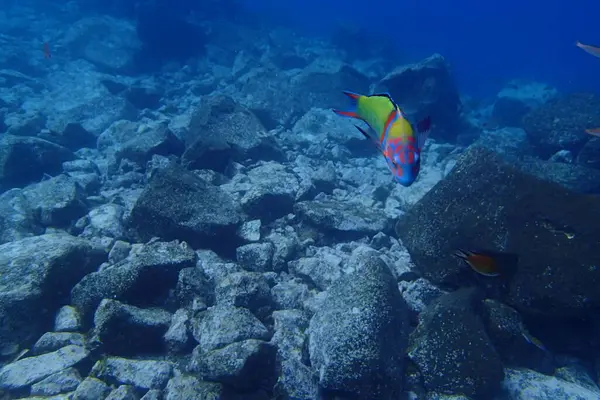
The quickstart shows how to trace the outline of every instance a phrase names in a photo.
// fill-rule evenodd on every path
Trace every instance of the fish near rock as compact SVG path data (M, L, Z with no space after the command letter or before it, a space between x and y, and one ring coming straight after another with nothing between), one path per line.
M355 126L367 140L371 141L384 157L389 168L393 175L395 181L406 187L412 185L416 180L420 170L421 152L429 133L431 123L429 117L422 120L414 127L409 123L398 106L388 94L377 94L366 96L346 91L343 93L352 100L352 106L348 111L333 110L339 115L357 119L364 121L368 126L368 130Z
M518 265L508 284L508 289L501 300L518 309L521 313L560 317L586 316L600 305L600 254L598 250L600 225L591 222L600 217L600 201L598 197L573 192L557 184L543 180L523 172L494 152L474 145L461 156L452 172L398 220L396 231L423 277L435 283L459 287L465 284L462 273L466 270L462 260L449 256L458 248L491 248L519 255ZM548 229L548 220L555 226L569 226L568 235Z

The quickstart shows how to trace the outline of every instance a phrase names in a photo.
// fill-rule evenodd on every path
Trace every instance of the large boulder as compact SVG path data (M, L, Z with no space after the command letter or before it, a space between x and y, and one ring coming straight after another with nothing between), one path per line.
M219 96L210 97L193 112L188 129L188 140L189 145L183 155L183 162L191 169L212 169L222 173L231 161L243 162L248 159L280 159L283 155L274 143L266 134L265 128L254 114L228 97L219 95Z
M241 211L238 204L234 202L228 194L218 187L211 184L194 174L178 166L172 166L157 171L134 205L128 223L142 239L147 240L155 236L168 240L177 239L184 240L194 247L211 248L218 252L235 254L235 248L238 243L236 232L242 221Z
M42 236L30 237L0 245L0 321L0 343L7 348L13 345L26 345L51 328L54 316L59 307L68 302L71 288L85 275L95 270L105 258L106 254L94 247L86 240L63 234L47 234Z
M319 383L325 392L343 394L351 398L370 399L397 399L402 391L404 357L408 332L408 308L398 289L393 275L383 261L374 256L366 260L359 270L342 278L329 288L327 297L318 311L309 322L309 349L311 365L318 371Z
M555 316L568 316L585 315L600 306L600 268L600 254L596 251L600 226L589 221L600 218L600 198L576 193L554 183L542 180L513 167L492 151L477 146L469 148L461 157L452 172L428 193L397 222L396 231L408 249L417 267L425 277L436 283L457 286L465 284L464 275L471 272L461 261L451 256L457 248L482 248L519 254L518 266L509 284L505 300L520 311Z
M394 100L398 103L404 112L415 120L420 119L425 116L431 116L435 129L434 137L447 141L453 141L456 137L458 131L462 124L460 114L461 103L456 85L453 79L448 65L443 57L437 53L419 62L398 67L383 78L375 87L375 92L389 92Z
M547 158L560 150L568 150L576 154L581 150L590 137L584 130L600 126L600 98L592 94L576 93L557 98L530 112L523 119L523 126L533 144L539 148L540 155Z
M501 126L518 127L522 127L522 118L529 112L535 108L544 104L557 96L557 90L546 84L535 82L529 82L511 81L498 93L492 111L492 120Z

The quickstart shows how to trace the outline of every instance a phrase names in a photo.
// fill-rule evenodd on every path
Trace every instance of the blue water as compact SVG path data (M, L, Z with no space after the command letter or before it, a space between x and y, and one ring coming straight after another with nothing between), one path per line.
M477 96L489 96L498 91L504 83L514 78L547 82L563 91L600 91L600 61L574 46L575 40L600 46L600 30L598 24L600 13L600 2L591 0L572 2L561 0L544 2L538 1L511 0L490 2L474 0L447 1L443 0L404 0L400 1L380 0L360 1L352 0L304 1L244 0L250 8L285 25L290 25L306 34L327 36L341 23L356 25L376 34L393 37L398 52L408 60L416 61L438 51L450 62L456 79L462 92Z

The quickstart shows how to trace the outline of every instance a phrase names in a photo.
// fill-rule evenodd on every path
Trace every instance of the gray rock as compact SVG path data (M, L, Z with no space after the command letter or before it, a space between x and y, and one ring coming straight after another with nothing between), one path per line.
M189 312L185 309L179 309L173 314L170 325L167 331L164 335L164 340L170 353L185 353L189 348L191 351L192 339L190 325L190 317Z
M569 190L584 194L600 194L600 171L596 169L587 167L579 164L572 164L561 162L556 162L537 160L530 160L516 164L517 168L540 179L556 183Z
M148 185L136 202L131 213L130 224L142 238L148 239L154 236L168 239L177 238L188 241L193 247L211 248L216 251L227 252L233 250L238 242L236 232L241 222L241 215L237 204L221 189L206 182L195 175L180 168L172 167L158 172L153 176Z
M257 272L269 272L272 268L272 261L274 250L274 245L270 242L266 242L264 243L254 243L245 245L237 248L236 251L236 259L240 266L246 270Z
M411 336L409 357L420 369L427 390L448 394L462 394L476 398L491 398L498 390L504 376L502 363L486 333L484 324L474 310L479 299L474 295L474 290L462 289L443 296L420 315L420 324Z
M259 389L263 385L268 387L274 383L276 352L276 348L267 342L253 339L250 339L230 344L222 348L205 353L201 352L199 346L194 350L190 364L190 371L197 373L205 380L222 383L241 391L250 391Z
M97 139L95 135L86 129L78 122L68 122L57 131L53 130L42 130L37 136L42 139L52 142L65 147L73 151L75 151L84 147L90 148L94 147Z
M310 360L319 377L319 384L325 391L342 392L366 399L393 399L398 397L402 391L403 369L403 360L406 349L406 340L408 333L408 309L397 288L393 275L384 263L379 258L372 258L365 263L360 270L341 278L329 288L327 297L311 320L308 331Z
M36 217L42 226L52 226L63 227L68 226L86 213L87 209L85 194L82 188L71 178L62 174L58 176L27 187L22 192L36 214Z
M1 194L0 195L0 244L18 240L28 237L39 235L43 233L43 227L41 227L30 204L25 197L20 189L13 189Z
M226 277L216 285L215 290L216 302L220 304L225 304L247 308L260 318L266 317L272 309L273 303L268 282L261 273L241 271L243 272L234 272Z
M89 375L102 380L110 384L119 385L123 384L130 385L142 390L155 389L163 389L171 377L173 369L173 365L165 361L143 360L132 360L116 357L109 357L105 359L97 362L92 369Z
M175 241L171 242L154 242L143 245L138 245L136 249L132 251L128 258L118 264L87 275L76 284L71 292L71 302L82 313L84 324L89 324L94 311L103 299L108 298L125 302L134 305L152 304L156 298L161 298L176 285L180 269L192 267L196 264L196 255L187 244Z
M103 236L118 239L125 239L127 236L123 222L123 218L125 210L124 206L112 203L104 204L91 210L86 217L86 225L82 233L82 237L90 237Z
M517 159L521 159L526 156L535 156L535 150L530 143L526 132L520 128L503 128L492 131L485 131L481 134L479 139L475 143L491 150L501 155L505 158L510 160Z
M43 379L51 375L59 372L76 365L87 358L89 354L85 348L78 346L71 345L62 348L54 352L45 354L39 356L24 358L3 367L0 371L0 387L7 390L13 390L22 389Z
M296 258L297 253L300 246L300 241L296 233L292 227L288 227L284 232L276 231L272 231L266 239L275 245L272 262L274 271L281 271L287 269L287 262L295 258Z
M3 134L0 137L0 189L15 186L22 186L29 183L39 181L45 174L54 175L60 173L63 162L72 160L74 156L68 149L45 140L31 137L21 137Z
M296 309L302 309L304 302L311 296L311 292L309 289L307 284L303 283L301 279L297 278L292 278L292 279L280 282L271 288L271 292L273 299L276 308L281 310Z
M507 395L512 400L533 400L556 399L585 400L600 398L600 390L597 388L592 388L555 377L542 374L531 370L514 368L506 368L506 377L503 383L503 389Z
M81 317L78 312L74 307L70 306L62 306L59 310L55 318L54 332L75 332L81 329Z
M163 398L163 392L157 389L153 389L148 391L142 396L140 400L162 400Z
M422 276L435 284L443 283L464 286L471 273L460 260L448 256L458 248L481 248L518 254L518 267L508 283L509 288L503 299L521 312L559 316L585 315L600 304L600 269L588 267L600 264L600 254L592 250L600 234L600 227L589 223L590 215L600 215L600 199L569 191L560 186L523 173L494 153L480 147L473 147L464 154L448 177L439 184L401 217L396 227L397 234L409 251L416 266ZM574 233L577 240L570 240L561 229Z
M91 377L86 377L77 388L73 394L73 400L104 400L110 391L109 386L101 380Z
M107 400L139 400L139 397L133 387L129 385L120 385L115 389L110 392L106 399Z
M32 353L37 355L51 352L70 345L74 345L84 347L86 343L86 339L84 335L80 333L68 332L45 332L32 347Z
M320 290L326 290L345 273L345 265L347 261L347 256L337 250L326 247L315 248L311 246L307 252L310 256L288 262L288 267L290 272L307 280L314 285Z
M391 233L393 223L390 217L387 216L383 210L374 208L368 208L360 204L346 201L335 201L331 199L322 199L318 200L297 202L294 206L294 211L299 219L317 228L324 234L328 235L332 240L337 239L346 241L360 238L366 236L371 236L379 232Z
M118 163L122 158L126 158L139 164L144 165L152 159L153 155L161 155L165 156L172 155L180 156L184 150L184 145L170 130L165 124L158 124L155 126L150 126L147 130L140 132L123 144L116 154L116 159Z
M587 167L591 168L600 169L600 138L593 137L586 143L578 154L576 160L577 164Z
M181 307L188 307L195 301L199 301L208 306L214 305L214 289L212 284L207 278L201 269L196 267L192 268L185 268L180 271L177 283L175 290L175 294Z
M144 309L124 304L112 299L104 299L97 308L94 318L94 339L101 343L105 352L118 355L130 356L146 353L159 353L164 347L163 337L169 327L172 315L163 309Z
M243 223L240 229L239 236L244 240L248 242L255 242L259 241L261 237L260 230L262 222L259 218L255 220L249 221Z
M222 394L222 389L221 384L215 383L204 382L193 376L180 375L174 377L169 381L165 390L164 400L186 400L190 399L207 400L221 398Z
M401 66L392 71L377 84L374 90L378 92L387 91L401 107L404 113L417 120L429 114L436 125L436 137L448 141L455 138L456 132L461 126L460 111L461 103L457 88L450 72L448 65L443 57L437 53L416 63Z
M286 170L284 166L274 162L270 162L259 166L249 171L248 176L250 180L249 188L239 201L243 209L251 218L260 218L262 221L269 222L284 216L292 212L294 202L302 196L301 186L298 177L294 174Z
M78 387L82 380L78 371L74 368L69 368L56 373L32 385L31 390L31 395L40 396L51 396L64 393L72 392Z
M204 314L201 319L194 318L192 322L194 338L199 342L199 351L205 353L222 348L232 343L250 339L268 340L270 337L268 330L251 312L244 308L222 305L218 305L208 309Z
M77 173L89 173L96 174L100 175L100 171L97 164L93 161L88 159L77 159L75 160L63 162L62 167L63 172L68 174Z
M305 363L308 359L306 342L307 338L305 332L309 322L306 314L298 310L286 310L282 311L274 311L273 316L275 333L270 342L277 346L277 351L279 367L279 376L275 388L275 392L284 398L303 399L314 399L318 397L318 383L315 374Z
M282 154L273 141L267 137L264 126L252 112L235 102L232 98L220 95L205 98L200 106L194 111L189 124L188 131L190 136L187 141L190 144L183 155L183 162L189 169L211 169L222 173L231 161L242 162L248 159L265 160L282 159Z
M0 343L25 343L42 334L46 318L52 318L60 305L68 303L70 290L84 275L96 269L106 256L103 252L93 247L88 241L65 234L45 234L45 235L24 239L0 245L0 274L2 278L0 285L0 318L3 322L0 327Z
M132 248L131 244L127 242L119 240L116 240L109 253L108 258L108 262L111 264L116 264L126 259L129 255Z
M446 292L443 291L424 278L418 278L417 280L406 282L407 281L400 282L399 287L403 297L409 307L414 313L419 314L425 310L431 303Z

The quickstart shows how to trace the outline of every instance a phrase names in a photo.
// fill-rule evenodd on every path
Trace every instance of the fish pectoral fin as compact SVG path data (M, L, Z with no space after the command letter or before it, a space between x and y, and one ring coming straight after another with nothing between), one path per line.
M355 125L356 129L358 129L361 134L368 140L376 146L379 151L383 151L382 150L379 144L373 136L369 135L364 129L357 125Z

